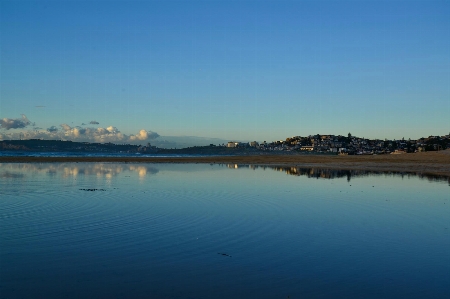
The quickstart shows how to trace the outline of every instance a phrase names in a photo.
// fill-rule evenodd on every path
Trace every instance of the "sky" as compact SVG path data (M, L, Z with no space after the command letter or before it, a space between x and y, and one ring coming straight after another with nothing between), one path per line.
M17 136L97 141L117 141L141 143L160 139L164 136L192 136L218 138L226 140L278 140L297 135L332 134L384 139L417 138L450 133L450 1L134 1L6 1L0 0L0 138L6 139Z

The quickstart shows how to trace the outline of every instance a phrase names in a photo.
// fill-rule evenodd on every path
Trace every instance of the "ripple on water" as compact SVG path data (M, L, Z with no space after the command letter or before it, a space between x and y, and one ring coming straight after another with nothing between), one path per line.
M422 248L437 253L443 253L443 229L437 231L435 227L442 224L442 217L437 220L427 217L436 214L434 209L428 214L395 201L389 201L364 193L355 185L344 195L338 192L342 186L325 190L316 181L316 189L294 184L270 187L260 186L244 188L241 180L229 181L230 186L219 185L212 187L186 184L193 181L180 175L171 180L155 180L133 185L132 179L120 182L113 188L105 182L73 181L58 185L39 186L39 180L34 180L19 193L2 190L0 202L1 252L2 266L9 274L3 285L17 286L16 280L42 282L41 276L52 282L47 284L53 288L55 279L65 279L64 287L70 289L70 281L78 281L71 289L76 291L78 286L103 286L102 291L123 288L129 290L131 284L141 290L159 290L168 297L175 297L170 288L176 288L181 295L188 290L193 298L197 290L223 292L230 298L242 295L238 290L245 290L245 295L258 294L258 298L282 297L275 290L295 289L298 295L305 290L317 296L317 290L332 289L338 294L344 294L339 286L367 275L389 276L399 282L396 271L388 265L395 263L402 269L411 269L409 261L401 265L402 258L416 256L419 251L418 239L426 235L432 236L425 240L431 245ZM440 264L425 253L420 256L435 267ZM79 189L104 189L105 191L87 191ZM379 266L371 260L377 260L386 265ZM413 230L407 227L419 223ZM409 242L409 246L403 246L401 242ZM34 273L22 269L36 269ZM271 181L260 178L268 185ZM366 291L368 282L363 280ZM427 277L434 273L428 270Z

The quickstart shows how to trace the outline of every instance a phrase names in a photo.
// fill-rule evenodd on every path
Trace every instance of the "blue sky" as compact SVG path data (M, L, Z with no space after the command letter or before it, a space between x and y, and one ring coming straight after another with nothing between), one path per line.
M135 1L56 1L0 1L0 118L18 119L23 114L41 130L67 123L71 127L114 127L125 135L135 135L141 130L156 132L163 136L185 135L214 137L232 140L276 140L296 135L323 134L348 134L369 138L417 138L434 134L449 134L450 127L450 1ZM31 129L31 124L25 128L0 130L4 134ZM96 126L84 125L94 120L100 123Z

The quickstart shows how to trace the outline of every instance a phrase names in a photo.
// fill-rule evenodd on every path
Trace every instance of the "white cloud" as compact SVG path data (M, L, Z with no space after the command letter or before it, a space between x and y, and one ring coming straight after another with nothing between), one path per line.
M60 126L62 127L64 131L70 131L72 129L69 125L65 124L61 124Z
M106 128L107 131L111 133L118 133L120 132L116 127L110 126Z
M152 139L154 139L160 136L155 132L148 131L144 130L140 130L138 134L134 135L133 135L129 137L131 141L140 140L142 141Z

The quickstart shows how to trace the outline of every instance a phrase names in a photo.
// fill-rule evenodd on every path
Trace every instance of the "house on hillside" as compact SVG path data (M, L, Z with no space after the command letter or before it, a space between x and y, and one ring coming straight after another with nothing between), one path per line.
M312 151L314 150L314 146L302 146L300 149L300 150L305 151Z
M233 148L238 147L239 143L240 142L237 142L231 141L227 143L227 147L229 148Z

